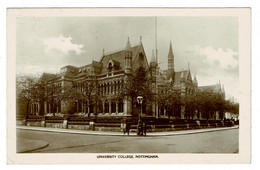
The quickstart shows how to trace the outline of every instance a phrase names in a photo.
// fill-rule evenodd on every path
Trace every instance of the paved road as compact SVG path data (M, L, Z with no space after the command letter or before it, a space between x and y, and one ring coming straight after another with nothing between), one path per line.
M31 152L38 153L238 153L238 140L239 129L234 129L212 132L201 133L185 135L168 136L148 137L126 136L110 136L88 135L72 134L51 132L47 132L27 130L17 129L17 136L19 140L19 138L35 140L39 140L50 143L46 148L33 151Z

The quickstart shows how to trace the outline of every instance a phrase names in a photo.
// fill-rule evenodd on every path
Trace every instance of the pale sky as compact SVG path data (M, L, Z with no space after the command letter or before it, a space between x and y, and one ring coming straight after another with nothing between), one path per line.
M40 74L44 72L55 73L59 73L61 67L67 65L82 66L91 63L92 59L99 61L101 57L103 47L106 52L110 52L125 48L128 36L132 46L138 44L141 36L148 62L151 57L152 51L155 47L155 23L154 17L52 17L50 18L38 17L17 18L17 30L16 35L17 39L16 52L17 74ZM239 81L238 28L238 19L235 17L157 17L158 30L158 41L157 39L160 67L162 70L167 69L167 58L170 41L172 42L173 52L175 56L175 71L180 71L187 68L189 61L192 74L196 74L198 80L199 86L216 84L220 80L224 87L227 95L237 97L239 93Z

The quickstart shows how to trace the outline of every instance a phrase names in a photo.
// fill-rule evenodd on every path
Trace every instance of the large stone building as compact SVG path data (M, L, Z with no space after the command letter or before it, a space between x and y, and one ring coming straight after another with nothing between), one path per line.
M59 75L43 74L42 78L55 80L57 86L62 88L71 87L76 84L76 88L83 93L86 87L90 81L95 81L97 84L99 96L96 104L94 105L89 104L88 101L75 101L77 113L87 114L96 113L99 115L112 116L131 116L132 112L131 102L127 98L121 99L115 98L122 88L124 83L129 75L133 74L133 71L141 67L151 71L149 76L154 77L155 82L153 83L154 91L158 93L158 88L166 83L170 83L175 87L181 89L181 93L193 93L199 86L195 75L192 80L191 72L189 68L185 70L176 71L174 65L174 54L172 48L172 44L170 43L168 55L168 69L161 71L158 66L158 61L157 50L155 55L153 51L150 62L149 64L147 58L143 45L141 37L139 44L132 47L128 38L125 49L110 53L104 53L104 49L100 61L94 61L90 64L79 67L69 65L61 68ZM38 114L41 107L44 107L44 115L52 112L59 113L64 113L68 106L66 103L61 101L52 110L50 103L46 102L43 104L33 104L31 107L32 112ZM165 112L160 107L157 101L153 101L149 109L144 109L144 114L151 116L165 116ZM180 118L184 118L185 109L181 109ZM145 110L150 110L147 112L145 114Z

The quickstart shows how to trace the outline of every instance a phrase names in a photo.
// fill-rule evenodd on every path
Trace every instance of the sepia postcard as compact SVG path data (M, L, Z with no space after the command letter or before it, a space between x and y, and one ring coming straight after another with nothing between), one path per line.
M251 62L251 8L59 8L8 8L7 13L7 113L7 164L166 164L215 164L250 163L251 147Z

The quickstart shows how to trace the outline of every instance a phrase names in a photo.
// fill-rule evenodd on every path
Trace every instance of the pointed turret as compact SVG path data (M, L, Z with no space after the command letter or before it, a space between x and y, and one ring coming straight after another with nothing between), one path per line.
M130 41L128 36L128 39L127 44L125 50L126 48L126 50L131 48L131 46Z
M172 48L172 44L170 40L170 45L169 49L168 56L174 56Z
M198 87L198 83L197 80L196 75L194 75L193 82L194 86L197 87Z
M196 75L194 75L193 82L194 84L198 84L197 80Z
M181 76L180 77L181 81L184 81L185 79L184 73L182 69Z
M172 48L172 44L170 41L170 45L168 55L168 70L170 70L173 74L174 72L174 56Z
M182 70L180 78L181 91L181 95L184 95L186 92L185 79L184 71Z
M154 50L152 50L152 55L150 63L150 68L152 72L152 75L155 76L156 74L156 69L158 65L156 61L155 55L154 54Z
M156 58L155 57L154 50L152 50L152 55L150 63L156 63Z
M132 53L130 49L131 47L129 39L129 38L128 36L127 46L126 44L125 53L125 73L128 74L132 73Z

